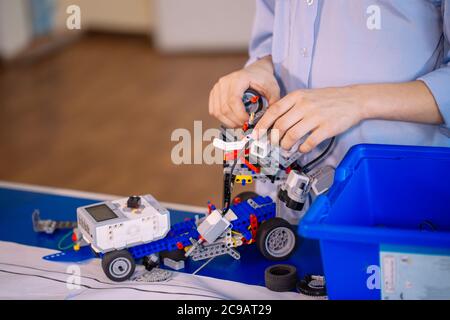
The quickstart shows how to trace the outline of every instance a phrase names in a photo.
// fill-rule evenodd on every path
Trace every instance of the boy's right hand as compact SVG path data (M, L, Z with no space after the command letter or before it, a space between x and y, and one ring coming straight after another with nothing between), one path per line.
M242 69L231 73L221 78L214 86L210 93L209 100L209 114L221 121L226 127L233 128L241 127L248 119L248 115L242 102L242 97L245 91L249 88L256 90L266 98L270 105L279 100L280 96L280 90L274 74L273 66L271 56L267 56Z

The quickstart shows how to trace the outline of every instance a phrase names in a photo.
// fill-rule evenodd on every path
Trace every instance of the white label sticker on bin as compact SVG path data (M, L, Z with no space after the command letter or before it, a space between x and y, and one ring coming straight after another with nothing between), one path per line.
M384 291L387 293L394 293L395 291L395 257L391 255L384 255L381 260L383 273L383 279Z
M450 299L450 249L434 249L426 248L382 245L380 248L381 280L381 289L382 299L388 300L411 299Z

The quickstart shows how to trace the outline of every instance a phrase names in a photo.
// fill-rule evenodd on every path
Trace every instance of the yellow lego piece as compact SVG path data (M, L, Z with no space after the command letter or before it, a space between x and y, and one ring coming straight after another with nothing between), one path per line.
M253 179L251 175L236 175L235 180L236 183L241 183L242 185L251 184L253 181Z

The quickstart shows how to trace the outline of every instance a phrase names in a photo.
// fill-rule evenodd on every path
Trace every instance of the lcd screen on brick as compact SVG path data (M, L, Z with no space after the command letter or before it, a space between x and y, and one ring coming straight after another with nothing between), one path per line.
M99 222L108 220L119 217L106 205L102 204L103 205L99 205L91 207L86 208L86 211L98 222Z

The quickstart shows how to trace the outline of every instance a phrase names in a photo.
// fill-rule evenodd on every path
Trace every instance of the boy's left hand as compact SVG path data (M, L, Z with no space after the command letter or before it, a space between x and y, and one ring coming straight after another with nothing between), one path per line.
M363 118L363 114L361 106L358 102L358 98L357 91L351 87L343 87L341 88L333 88L298 90L293 92L271 105L255 127L256 137L258 136L258 130L266 130L273 125L273 129L277 129L279 132L272 130L271 139L273 144L279 142L281 147L287 150L291 148L297 141L307 134L311 133L299 149L301 153L306 153L310 151L323 141L329 138L339 134L358 124Z

